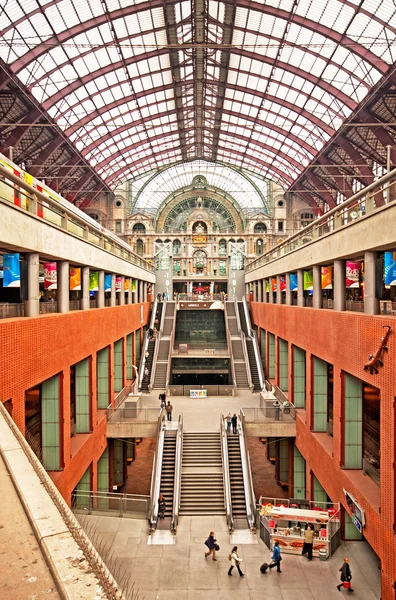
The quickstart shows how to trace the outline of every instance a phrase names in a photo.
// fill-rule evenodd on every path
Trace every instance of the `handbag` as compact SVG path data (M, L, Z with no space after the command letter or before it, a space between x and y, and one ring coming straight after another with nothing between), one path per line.
M218 544L214 544L214 548L217 552L218 551L220 550L220 546Z
M350 581L344 581L343 583L343 587L347 589L349 589L351 586Z

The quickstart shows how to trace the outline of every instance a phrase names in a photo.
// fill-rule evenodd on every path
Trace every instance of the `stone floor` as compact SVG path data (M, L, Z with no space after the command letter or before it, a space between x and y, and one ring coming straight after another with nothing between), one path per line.
M261 575L259 568L262 563L270 560L270 552L260 539L250 540L250 533L237 532L237 540L229 536L224 517L181 517L176 537L165 531L156 532L153 537L149 536L146 522L142 521L104 517L84 517L84 527L88 528L96 543L100 542L103 554L108 554L116 559L121 577L130 577L139 593L139 600L225 600L231 597L244 600L337 600L342 597L336 589L339 579L339 569L345 556L349 556L352 573L355 600L378 600L380 596L380 573L377 559L366 542L353 542L343 543L334 556L325 562L315 559L311 562L300 556L284 555L280 574L274 571ZM243 558L242 568L246 576L242 579L235 570L231 578L227 573L229 567L228 554L233 543L237 543L239 555ZM204 558L204 542L210 530L214 530L220 549L217 562Z

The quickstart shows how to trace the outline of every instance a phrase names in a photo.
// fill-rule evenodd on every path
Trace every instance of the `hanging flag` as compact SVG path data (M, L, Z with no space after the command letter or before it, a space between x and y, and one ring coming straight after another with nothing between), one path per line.
M44 269L44 290L57 290L57 265L56 261L51 263L46 263L43 265Z
M265 280L265 292L269 292L270 291L270 287L269 280Z
M129 292L130 290L130 280L129 278L125 278L124 283L124 290L125 292Z
M272 284L271 289L272 287L272 292L276 292L277 290L277 282L276 278L272 278Z
M359 288L359 282L361 262L346 261L346 288Z
M296 273L291 273L290 276L290 290L293 291L297 291L298 289L298 278Z
M321 288L324 289L332 289L333 287L332 285L333 267L329 266L331 267L322 267L321 270Z
M280 279L280 291L282 292L286 291L286 280L285 276L281 276Z
M115 289L116 293L122 292L121 291L121 287L122 277L120 276L116 276L115 281Z
M20 279L20 254L19 253L15 254L3 254L3 287L14 287L12 288L20 287L21 284Z
M104 292L111 292L111 288L112 278L111 274L105 274L104 279Z
M384 252L384 284L387 286L396 286L396 252Z
M304 291L314 290L313 289L313 271L304 271L303 274L303 287Z
M137 280L132 280L132 285L131 290L132 292L136 292L137 290Z
M89 291L99 291L99 272L97 271L90 271L89 276Z
M80 291L81 289L81 268L70 268L69 273L69 280L70 284L69 287L70 291Z

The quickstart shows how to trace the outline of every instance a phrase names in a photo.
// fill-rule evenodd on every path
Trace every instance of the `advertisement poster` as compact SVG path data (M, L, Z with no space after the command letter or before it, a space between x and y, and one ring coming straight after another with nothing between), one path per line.
M265 292L269 292L270 291L270 287L269 280L265 280Z
M346 288L359 288L359 284L360 270L361 264L358 262L346 261Z
M81 289L81 268L70 268L69 273L70 278L69 276L70 285L69 287L70 291L80 291Z
M111 286L112 278L111 274L105 274L104 279L104 292L111 292Z
M20 287L20 257L19 253L15 254L3 254L3 287Z
M280 279L280 291L282 292L286 291L286 278L285 276L281 276Z
M121 292L122 278L121 276L116 276L115 281L115 289L116 293L117 293Z
M290 290L293 291L297 291L298 289L298 278L296 273L291 273L290 276Z
M137 290L137 282L136 280L132 280L132 286L131 290L132 292L136 292ZM192 281L191 283L191 292L192 290Z
M99 289L99 275L98 271L90 271L89 278L89 291L98 291Z
M332 284L333 268L331 267L322 267L321 272L321 285L322 289L326 289L329 290L333 288Z
M56 261L51 263L46 263L43 265L44 269L44 290L57 290L57 265Z
M124 283L124 290L125 292L129 292L130 288L130 280L129 278L125 278Z
M313 290L313 271L304 271L303 274L303 287L304 291L308 291Z
M272 289L272 292L276 292L277 290L277 282L276 278L272 278L272 287L271 285Z
M384 284L387 286L396 286L396 252L384 252Z

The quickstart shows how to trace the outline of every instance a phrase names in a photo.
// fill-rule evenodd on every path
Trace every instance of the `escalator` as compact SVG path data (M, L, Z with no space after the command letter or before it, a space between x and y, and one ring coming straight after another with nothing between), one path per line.
M246 509L245 494L243 476L241 453L240 449L239 436L228 434L227 439L228 454L230 481L232 513L234 521L234 528L246 527Z
M174 333L176 313L176 303L172 301L161 304L165 307L165 314L162 315L162 327L158 344L157 354L154 354L154 357L152 369L153 375L151 378L153 389L163 390L166 386L170 358L171 340Z
M148 375L144 377L144 371L143 373L143 377L141 385L141 391L145 392L149 392L153 360L155 345L155 339L149 339L146 352L149 353L145 357L144 368L148 370Z
M161 479L160 486L160 492L164 497L166 504L165 519L158 521L158 529L170 529L170 520L173 514L173 502L174 486L175 472L176 450L176 430L171 430L169 431L165 431L162 459Z
M246 348L250 371L251 379L254 391L260 391L264 389L265 381L264 373L255 333L251 328L250 317L246 300L237 303L239 320L242 334L245 338Z

